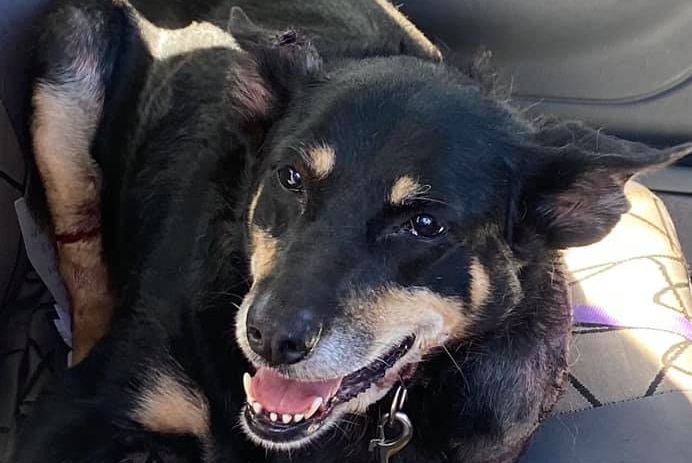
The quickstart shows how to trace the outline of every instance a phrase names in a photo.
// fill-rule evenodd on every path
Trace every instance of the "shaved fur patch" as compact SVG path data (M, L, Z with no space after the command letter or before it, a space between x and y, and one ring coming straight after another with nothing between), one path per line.
M478 308L484 305L487 301L490 295L490 280L487 272L484 266L480 263L478 259L474 257L471 261L469 272L471 276L470 289L470 296L471 304L474 308Z
M409 176L403 176L395 181L388 198L388 202L392 205L397 206L403 205L407 202L428 192L430 189L430 185L422 185L416 180Z
M73 67L64 71L64 83L58 84L38 83L33 94L34 116L32 126L32 137L35 159L46 193L46 198L56 239L61 272L70 295L73 320L73 363L81 361L108 329L115 303L102 254L100 223L101 172L90 155L90 145L100 120L103 103L103 91L97 69L98 63L94 57L85 52L80 61L73 63Z
M322 143L302 151L304 160L317 179L322 179L328 176L333 169L336 161L336 155L334 149L326 143Z
M209 404L201 392L186 385L169 373L155 372L138 401L137 407L131 414L132 419L150 431L164 434L183 435L192 435L205 438L209 433Z
M266 231L253 224L250 229L251 247L251 258L250 267L253 278L255 282L264 278L272 269L275 263L278 247L278 241Z

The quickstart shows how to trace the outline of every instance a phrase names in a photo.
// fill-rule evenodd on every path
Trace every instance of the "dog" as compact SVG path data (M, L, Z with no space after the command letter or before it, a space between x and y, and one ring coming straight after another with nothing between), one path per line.
M390 461L489 463L514 462L559 396L567 366L571 313L559 250L594 243L606 235L628 208L622 187L634 174L673 162L691 151L689 144L661 151L619 139L578 123L533 119L482 91L482 86L444 61L438 49L385 0L178 1L64 0L53 5L38 42L31 133L61 266L81 331L78 363L47 392L20 436L14 463L143 461L154 451L166 462L385 462L369 447L400 386L408 395L400 410L413 425L411 439ZM389 439L401 432L401 423L384 428Z

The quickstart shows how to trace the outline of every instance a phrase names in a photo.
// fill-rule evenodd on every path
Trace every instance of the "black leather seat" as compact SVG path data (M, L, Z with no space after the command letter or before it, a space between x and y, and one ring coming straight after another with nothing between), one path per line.
M9 453L17 427L28 412L50 374L66 368L66 349L52 324L53 312L52 299L28 262L15 213L14 202L23 195L27 185L27 157L29 153L29 143L26 119L28 107L29 87L28 70L36 20L40 16L48 0L1 0L0 5L0 402L0 463L9 463Z

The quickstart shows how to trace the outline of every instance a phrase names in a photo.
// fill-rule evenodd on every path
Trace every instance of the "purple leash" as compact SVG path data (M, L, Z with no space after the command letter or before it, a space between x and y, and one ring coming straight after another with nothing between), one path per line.
M689 340L692 340L692 321L682 315L669 310L656 312L616 311L611 311L598 307L586 305L577 305L573 307L573 323L605 325L615 327L651 329L669 332L682 336Z

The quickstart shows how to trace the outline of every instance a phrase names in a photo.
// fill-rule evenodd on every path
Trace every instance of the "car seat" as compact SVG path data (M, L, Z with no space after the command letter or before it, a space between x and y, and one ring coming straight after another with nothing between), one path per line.
M29 412L41 389L52 374L65 369L67 350L53 324L54 313L52 298L28 261L15 212L14 202L24 194L28 186L28 167L26 160L30 152L26 120L29 94L29 64L36 21L41 15L48 0L1 0L0 5L0 405L0 463L9 463L9 453L17 428Z

